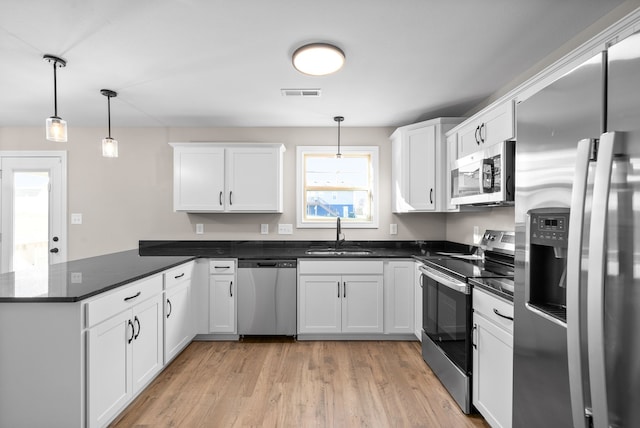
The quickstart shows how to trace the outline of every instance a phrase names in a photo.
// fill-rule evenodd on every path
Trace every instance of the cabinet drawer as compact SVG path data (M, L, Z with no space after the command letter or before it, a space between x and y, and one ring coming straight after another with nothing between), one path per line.
M161 275L156 275L119 288L86 303L86 322L88 328L119 313L162 292L163 283L163 279Z
M165 289L169 289L172 287L185 281L189 281L191 278L193 270L194 262L186 263L176 267L169 270L164 273L164 283Z
M504 316L510 317L513 318L514 314L513 304L505 300L499 298L481 290L474 288L472 297L473 301L473 307L474 313L479 315L508 331L509 333L513 334L513 320L506 319ZM500 314L505 316L498 315L496 311Z
M298 274L330 274L334 275L349 274L366 274L368 275L383 274L383 260L351 260L347 261L343 260L329 259L331 260L303 260L298 262Z
M231 274L235 273L236 265L235 259L215 259L209 261L209 268L210 274Z

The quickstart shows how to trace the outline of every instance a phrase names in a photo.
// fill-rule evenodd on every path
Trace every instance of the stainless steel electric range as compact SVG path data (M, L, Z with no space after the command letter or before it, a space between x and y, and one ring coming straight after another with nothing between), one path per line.
M472 365L472 304L471 289L472 285L482 287L513 300L513 286L515 241L513 232L489 230L484 233L476 255L447 253L442 254L442 258L422 258L423 265L419 267L422 274L421 283L423 290L423 312L422 353L424 359L465 413L472 412L471 389Z

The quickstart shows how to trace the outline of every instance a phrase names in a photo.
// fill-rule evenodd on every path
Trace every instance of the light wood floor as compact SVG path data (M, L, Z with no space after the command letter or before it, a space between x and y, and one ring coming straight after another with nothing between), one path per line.
M419 342L373 341L325 341L295 342L258 340L239 342L194 342L113 422L112 427L390 427L489 427L479 415L465 416L422 359Z

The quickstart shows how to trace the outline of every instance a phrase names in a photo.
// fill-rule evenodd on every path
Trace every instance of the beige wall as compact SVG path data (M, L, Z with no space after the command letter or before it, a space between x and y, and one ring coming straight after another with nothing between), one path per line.
M336 145L336 132L334 128L227 128L205 129L170 128L114 128L111 133L119 140L120 158L108 159L101 157L100 141L104 136L104 128L74 128L70 123L68 143L54 143L44 140L44 128L0 128L0 150L65 150L68 154L68 213L83 213L83 225L68 225L69 260L136 248L140 239L260 240L264 239L323 240L335 240L335 231L324 229L295 229L295 154L297 145ZM202 141L282 143L286 145L285 159L284 214L190 214L174 212L172 206L172 150L169 141ZM380 229L345 229L347 240L379 240L446 239L446 219L444 214L423 214L393 215L390 210L391 165L389 136L393 128L352 128L344 127L341 136L342 145L374 145L380 147ZM294 235L280 235L276 234L278 222L294 224ZM195 235L195 223L205 223L205 235ZM270 235L260 235L260 223L269 223ZM398 236L389 235L389 223L398 223Z

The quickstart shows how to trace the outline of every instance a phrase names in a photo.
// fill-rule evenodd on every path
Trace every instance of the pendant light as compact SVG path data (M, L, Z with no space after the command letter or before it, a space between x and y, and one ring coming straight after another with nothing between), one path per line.
M55 142L67 142L67 123L57 115L57 74L56 69L61 68L66 66L66 61L53 55L45 54L43 60L53 64L54 80L54 115L50 117L46 120L46 139Z
M336 156L337 158L341 158L342 155L340 149L340 123L345 120L343 116L335 116L334 119L338 124L338 131L337 148L337 152Z
M108 89L101 89L101 94L107 97L108 103L108 136L102 140L102 153L103 157L116 158L118 157L118 141L111 137L111 131L110 108L110 98L118 96L116 92Z

